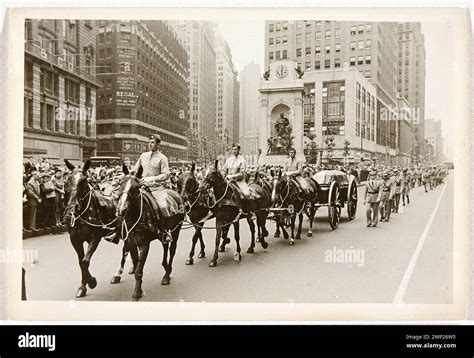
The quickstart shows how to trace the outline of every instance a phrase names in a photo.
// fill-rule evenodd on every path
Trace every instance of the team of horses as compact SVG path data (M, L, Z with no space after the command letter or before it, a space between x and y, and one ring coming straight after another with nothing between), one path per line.
M184 228L194 228L190 252L185 265L193 265L197 241L201 244L198 258L206 257L203 236L203 229L215 229L214 253L208 266L213 267L217 265L219 252L225 252L225 246L231 241L228 237L230 227L233 226L236 249L234 256L235 261L241 261L240 232L240 220L246 220L251 234L251 243L246 253L253 253L257 242L265 249L269 246L266 240L269 234L266 224L270 214L276 223L275 238L282 233L292 246L301 237L303 212L310 218L310 229L307 235L312 236L311 229L316 210L313 205L318 199L319 185L311 178L305 178L312 190L303 194L294 181L279 170L271 173L270 177L257 171L246 176L250 190L257 194L257 199L248 201L243 204L238 188L226 179L217 162L207 168L201 182L196 177L194 164L180 175L177 181L177 190L163 189L179 208L178 212L170 216L161 215L153 201L152 193L142 182L143 167L133 174L124 164L118 199L105 196L88 178L89 160L80 168L74 167L70 162L65 161L70 173L66 184L68 201L65 219L72 245L77 253L81 274L81 283L76 294L77 299L87 294L87 288L94 289L98 283L89 270L90 261L101 240L113 231L118 233L123 243L122 256L119 267L112 277L111 283L115 284L120 282L127 256L130 254L133 265L129 273L134 274L135 284L132 299L139 300L142 296L143 269L148 255L151 241L157 239L162 242L163 250L162 265L165 271L161 284L166 285L170 284L170 278L180 232ZM163 239L163 235L158 235L161 229L171 236L171 241ZM215 226L211 227L203 225L211 218L215 218ZM297 216L300 224L296 227Z

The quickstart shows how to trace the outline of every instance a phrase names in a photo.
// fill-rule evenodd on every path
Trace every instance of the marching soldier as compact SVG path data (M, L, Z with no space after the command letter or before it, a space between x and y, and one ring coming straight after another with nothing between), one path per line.
M399 175L398 169L394 169L393 172L393 177L394 187L393 208L392 212L397 213L398 213L398 210L400 202L400 198L402 190L402 179L401 175Z
M382 193L379 207L381 216L381 221L389 222L390 218L391 210L391 203L393 198L394 186L392 181L388 172L384 172L382 176L383 179L381 185L381 189Z
M366 183L366 189L364 201L364 205L366 205L367 227L376 227L378 223L379 217L379 203L382 195L381 184L376 178L377 173L374 169L369 172L369 177Z
M430 179L430 175L429 170L428 168L424 168L421 178L422 178L422 182L424 186L425 193L429 192L428 191L427 186L429 185Z
M406 202L407 205L410 204L410 200L409 196L412 185L412 182L410 174L409 174L407 169L403 169L402 184L402 202L404 207Z

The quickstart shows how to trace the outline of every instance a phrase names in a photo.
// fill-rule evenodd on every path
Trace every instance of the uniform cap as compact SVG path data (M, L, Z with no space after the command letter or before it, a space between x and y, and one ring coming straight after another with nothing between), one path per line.
M158 134L149 134L149 140L154 139L156 139L158 144L161 142L161 136Z

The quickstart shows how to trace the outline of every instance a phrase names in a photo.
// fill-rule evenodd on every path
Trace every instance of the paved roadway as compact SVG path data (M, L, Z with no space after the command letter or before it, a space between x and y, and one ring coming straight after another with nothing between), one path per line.
M232 240L225 253L220 253L218 267L208 267L214 240L214 231L206 230L205 237L207 258L195 260L193 267L184 264L190 248L191 230L182 231L174 263L171 285L165 286L159 285L164 272L161 265L162 249L160 242L152 243L145 269L143 287L145 294L141 301L230 302L287 302L344 303L390 303L394 302L417 303L452 303L453 259L452 223L453 179L452 173L447 179L447 183L425 194L421 187L412 191L410 205L403 207L401 214L392 214L391 223L381 223L375 228L366 228L365 213L361 198L365 189L359 188L359 205L356 219L348 223L345 208L338 229L332 232L326 219L327 209L323 207L318 213L311 238L306 238L307 219L303 225L303 238L291 247L283 238L273 238L274 222L268 222L270 234L268 249L263 250L258 243L254 254L245 254L249 244L247 223L241 223L242 262L233 262L233 254L236 243ZM27 273L27 294L29 300L72 300L80 282L80 272L75 253L69 241L68 234L32 238L24 241L24 249L38 249L38 263L25 265ZM97 287L80 300L130 301L134 285L134 277L126 273L131 265L128 261L120 284L112 286L109 282L119 262L122 247L102 241L92 260L90 271L98 280ZM415 261L413 255L420 242L424 242ZM338 262L341 254L356 253Z

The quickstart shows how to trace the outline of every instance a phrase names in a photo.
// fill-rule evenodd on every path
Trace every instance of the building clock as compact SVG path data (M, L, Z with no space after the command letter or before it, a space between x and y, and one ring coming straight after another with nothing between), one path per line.
M287 76L288 74L288 67L285 65L279 65L276 70L276 76L280 78L283 78Z

